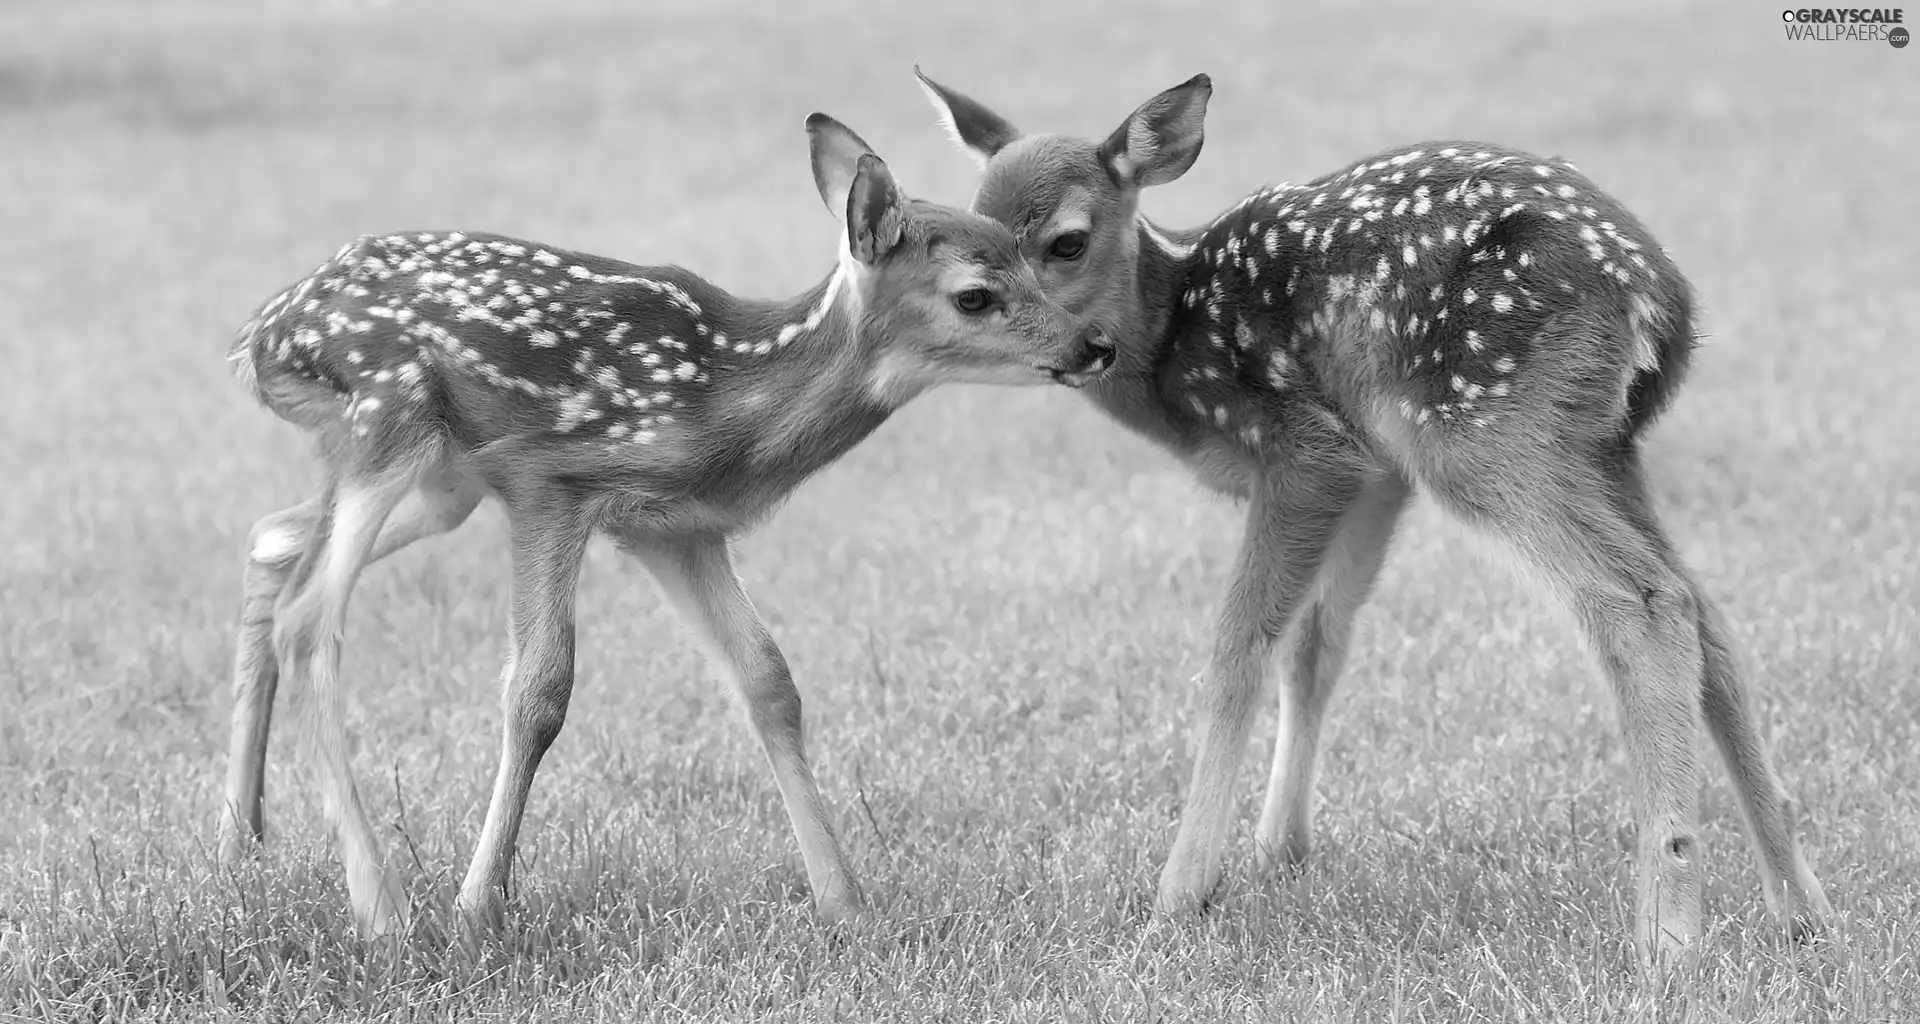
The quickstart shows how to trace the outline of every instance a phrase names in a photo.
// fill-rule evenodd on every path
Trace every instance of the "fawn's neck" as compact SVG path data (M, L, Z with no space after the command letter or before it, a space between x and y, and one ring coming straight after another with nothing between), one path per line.
M1168 232L1141 219L1135 231L1136 257L1122 264L1131 268L1131 279L1115 280L1111 294L1116 323L1112 323L1120 348L1113 370L1087 387L1085 392L1104 411L1130 429L1181 455L1191 450L1197 440L1182 414L1163 399L1159 376L1174 341L1175 315L1195 264L1193 241L1200 231Z
M861 298L862 267L844 252L838 267L820 283L790 301L770 301L721 297L714 302L714 322L728 339L726 368L715 375L705 411L707 444L732 472L719 474L715 483L779 496L862 441L913 395L882 387L885 340L870 333Z

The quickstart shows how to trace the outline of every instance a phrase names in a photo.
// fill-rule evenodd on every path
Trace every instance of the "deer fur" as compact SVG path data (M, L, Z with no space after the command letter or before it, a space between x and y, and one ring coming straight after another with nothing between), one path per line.
M1635 941L1646 963L1680 954L1701 934L1694 737L1701 712L1732 773L1772 908L1801 935L1831 911L1796 844L1789 802L1769 763L1724 622L1659 525L1642 468L1641 439L1682 382L1694 348L1692 290L1639 220L1568 162L1477 142L1427 142L1380 153L1308 182L1264 187L1197 229L1163 230L1139 214L1140 189L1177 179L1200 155L1211 80L1201 74L1148 100L1101 140L1022 132L981 103L918 75L943 124L984 169L972 208L1011 227L1049 295L1103 326L1120 347L1114 371L1086 392L1107 414L1188 462L1207 485L1245 500L1248 520L1203 679L1201 738L1180 826L1160 880L1156 908L1171 915L1203 907L1218 884L1243 751L1275 650L1287 641L1280 728L1256 839L1263 864L1299 866L1310 854L1313 777L1322 725L1361 608L1410 496L1424 491L1452 516L1505 542L1572 610L1620 699L1639 828Z
M984 217L904 197L884 163L852 131L819 113L808 119L814 177L823 202L844 226L838 264L823 282L787 302L740 298L677 266L642 267L523 240L472 232L426 232L359 238L263 307L241 332L231 354L241 380L264 406L314 437L326 478L318 497L260 519L250 535L237 654L223 849L237 857L261 834L262 781L272 702L280 681L307 695L312 760L358 922L366 934L388 933L407 924L407 895L370 822L351 774L338 669L348 597L364 567L418 540L457 528L487 495L507 507L514 577L501 761L481 837L456 902L464 922L482 934L501 925L513 851L535 770L565 721L573 683L575 588L589 537L600 532L643 563L739 695L768 758L798 840L817 907L830 920L856 912L861 895L836 839L802 744L801 699L780 650L734 574L727 541L763 517L813 473L850 449L917 393L944 382L1084 385L1110 365L1113 347L1044 295L1006 228Z

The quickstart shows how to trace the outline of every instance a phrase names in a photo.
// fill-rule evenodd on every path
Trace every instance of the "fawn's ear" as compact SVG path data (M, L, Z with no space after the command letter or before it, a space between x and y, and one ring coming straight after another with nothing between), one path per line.
M862 263L871 264L888 254L899 243L904 227L904 200L886 164L876 155L869 153L859 157L845 212L849 249Z
M922 88L951 139L982 166L1008 144L1019 138L1021 134L1014 126L973 99L940 85L924 75L916 64L914 72Z
M1140 106L1099 146L1100 158L1119 187L1139 188L1173 181L1190 168L1199 155L1204 139L1204 120L1211 89L1210 77L1203 73L1159 94Z
M809 137L812 171L820 197L831 214L838 218L847 218L849 209L848 202L862 157L872 155L872 149L854 132L830 116L815 112L806 119L806 126Z

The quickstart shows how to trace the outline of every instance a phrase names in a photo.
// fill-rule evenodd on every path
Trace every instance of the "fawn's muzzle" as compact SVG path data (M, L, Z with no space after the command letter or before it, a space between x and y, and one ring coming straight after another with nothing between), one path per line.
M1112 367L1116 358L1117 348L1098 325L1089 325L1078 340L1078 350L1075 355L1076 369L1055 368L1051 372L1056 381L1069 387L1078 388L1099 377Z

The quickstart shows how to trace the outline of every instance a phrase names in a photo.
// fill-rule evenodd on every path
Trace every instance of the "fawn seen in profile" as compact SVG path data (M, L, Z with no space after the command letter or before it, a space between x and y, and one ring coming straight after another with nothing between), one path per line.
M1111 365L1113 346L1045 296L1007 229L986 218L902 196L884 163L849 129L819 113L806 121L819 196L845 222L839 264L825 281L790 302L737 298L678 266L642 267L511 238L453 231L360 238L262 308L243 330L231 353L241 378L270 410L315 437L326 477L319 497L262 518L251 531L236 661L223 851L237 857L261 834L262 778L272 702L279 681L308 696L312 750L325 817L333 829L361 933L384 934L407 924L407 898L366 814L351 774L337 674L347 602L361 569L417 540L456 529L488 493L506 505L514 576L501 760L481 837L456 902L462 923L479 935L500 926L515 839L538 762L563 725L573 684L575 588L588 539L598 531L643 562L741 696L785 802L820 913L832 920L853 914L861 901L803 751L801 701L782 655L734 574L727 542L919 393L942 382L1086 384Z
M947 130L984 168L972 208L1011 227L1049 295L1103 326L1121 349L1115 369L1086 392L1108 414L1186 460L1206 484L1247 501L1247 525L1205 673L1201 741L1176 839L1160 879L1156 908L1166 915L1202 907L1218 883L1240 762L1275 644L1290 636L1281 723L1256 841L1263 865L1299 865L1308 856L1317 743L1358 610L1377 576L1397 520L1417 487L1455 517L1508 543L1568 605L1602 661L1621 706L1639 831L1635 941L1645 963L1682 953L1702 931L1697 832L1696 716L1702 714L1732 773L1772 910L1802 935L1830 910L1796 843L1788 800L1769 765L1726 625L1657 522L1640 458L1640 439L1681 383L1694 344L1691 288L1644 227L1569 163L1473 142L1429 142L1379 154L1307 183L1266 187L1197 230L1161 230L1138 213L1139 190L1179 178L1200 155L1210 82L1203 74L1149 99L1103 140L1021 132L982 104L919 76Z

